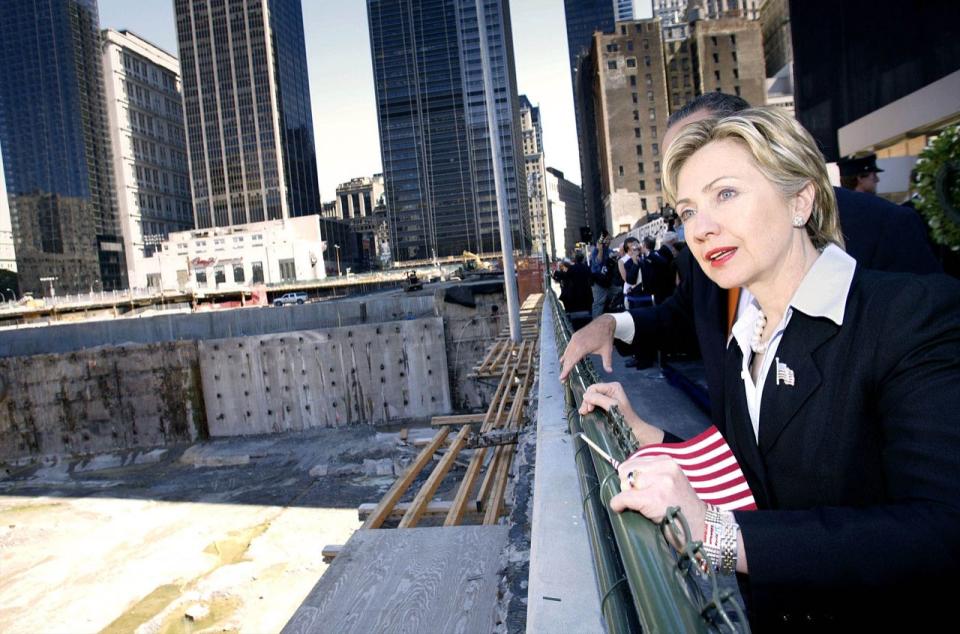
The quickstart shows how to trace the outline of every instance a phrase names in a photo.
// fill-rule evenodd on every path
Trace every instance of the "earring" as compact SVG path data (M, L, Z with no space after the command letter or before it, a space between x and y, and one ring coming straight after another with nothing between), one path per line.
M802 216L798 214L794 216L792 221L793 227L800 228L804 226L805 222Z

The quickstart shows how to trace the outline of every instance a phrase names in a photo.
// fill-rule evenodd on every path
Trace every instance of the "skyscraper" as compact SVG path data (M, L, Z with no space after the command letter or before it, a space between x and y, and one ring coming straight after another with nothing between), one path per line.
M630 230L636 222L645 220L648 213L661 212L664 202L660 171L663 154L660 144L669 115L662 35L659 19L616 23L618 28L611 34L595 34L592 56L596 61L594 108L596 115L597 144L605 227L615 235Z
M536 253L541 253L545 247L549 256L557 257L550 249L552 232L547 211L546 184L546 169L543 145L543 138L539 107L533 105L525 95L520 95L521 128L527 187L530 227L530 233Z
M130 286L135 287L159 286L159 279L149 279L143 260L153 256L159 243L167 238L170 232L189 230L194 227L191 200L178 61L172 55L130 32L105 29L102 38L104 75L120 224L126 246L126 264Z
M321 212L300 0L174 0L183 84L187 137L196 224L197 228L234 225Z
M22 290L66 293L87 291L92 288L115 289L126 287L123 244L118 223L103 87L98 14L96 0L5 0L0 30L0 135L20 282Z
M509 218L515 248L526 250L527 203L509 8L507 0L368 0L367 4L380 137L393 255L399 261L460 254L463 250L486 253L500 251L492 135L496 135L504 181L501 203ZM488 91L496 105L492 114L487 111Z

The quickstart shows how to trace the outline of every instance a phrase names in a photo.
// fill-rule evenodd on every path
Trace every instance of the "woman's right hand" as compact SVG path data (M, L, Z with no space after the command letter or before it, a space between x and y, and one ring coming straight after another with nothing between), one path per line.
M609 412L613 406L617 406L622 414L626 416L627 412L634 413L622 385L618 382L610 382L608 383L597 383L590 385L584 394L579 411L581 415L585 415L593 411L597 407Z
M609 412L615 405L641 445L653 444L661 442L663 438L663 431L640 418L633 409L622 386L619 382L610 382L608 383L596 383L590 386L584 393L579 412L582 416L593 412L597 407Z

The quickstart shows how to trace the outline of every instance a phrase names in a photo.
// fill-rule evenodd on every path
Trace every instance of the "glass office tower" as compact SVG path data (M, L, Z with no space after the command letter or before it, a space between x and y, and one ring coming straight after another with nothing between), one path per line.
M99 21L96 0L3 0L3 18L0 22L0 134L21 289L28 291L61 294L125 288L126 280L123 247L117 216L101 62Z
M301 8L300 0L269 0L265 3L240 0L175 0L175 8L196 224L198 228L235 225L321 212Z
M491 149L491 133L497 134L505 188L501 202L509 216L515 249L529 249L526 187L520 134L519 109L508 2L504 0L368 0L368 14L386 195L394 257L404 261L472 252L485 253L500 251L495 178ZM489 80L495 103L492 130L487 114L483 62L485 57L489 65ZM483 20L478 20L477 3L483 7Z

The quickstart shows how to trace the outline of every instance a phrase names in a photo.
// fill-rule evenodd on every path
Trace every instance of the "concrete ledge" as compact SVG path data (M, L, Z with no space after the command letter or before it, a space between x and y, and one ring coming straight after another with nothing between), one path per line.
M593 559L582 511L580 487L574 459L574 449L567 425L563 391L558 379L559 367L553 320L549 305L545 303L541 321L537 438L529 575L527 619L527 632L547 632L554 634L565 632L605 632Z

